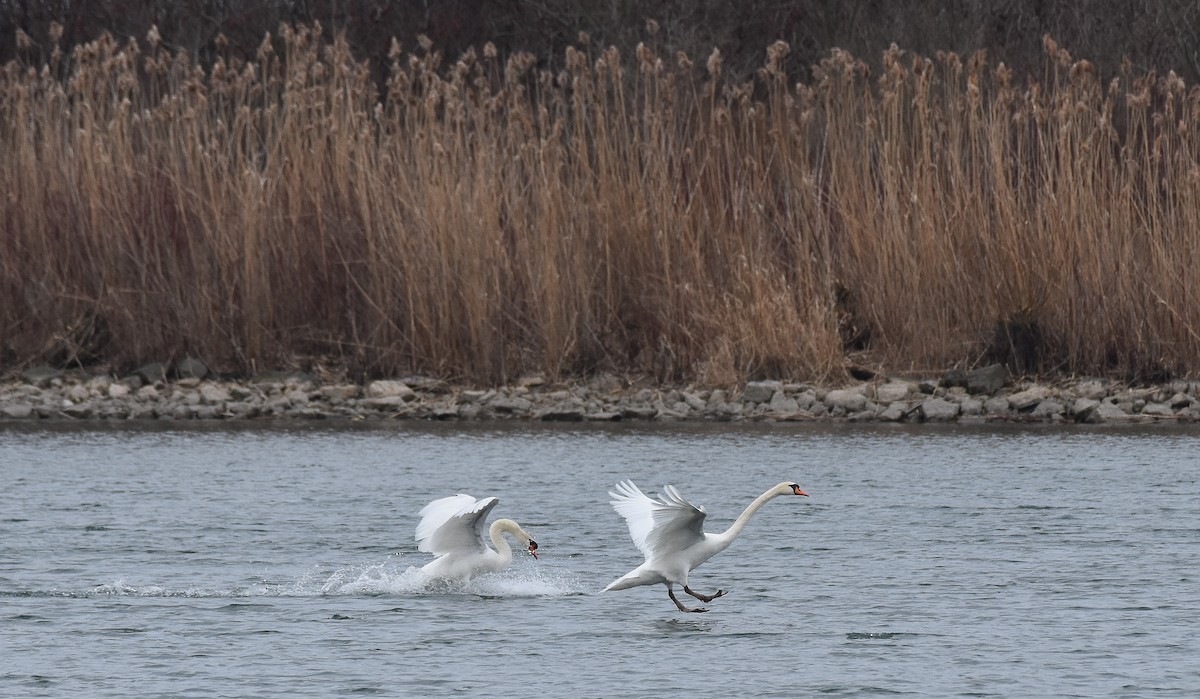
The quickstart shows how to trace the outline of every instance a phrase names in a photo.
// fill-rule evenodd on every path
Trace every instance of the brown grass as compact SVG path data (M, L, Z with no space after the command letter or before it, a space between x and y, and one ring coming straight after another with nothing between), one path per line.
M1004 360L1018 370L1158 376L1189 373L1200 364L1200 92L1173 76L1122 74L1109 83L1048 40L1045 76L1019 85L1004 67L945 54L930 60L890 50L879 77L837 50L804 82L784 72L786 44L773 44L755 82L727 84L716 53L703 67L641 47L632 58L580 44L547 71L530 55L497 56L490 46L450 64L426 47L409 56L396 49L383 95L341 39L326 40L316 27L298 27L265 42L253 63L230 59L203 68L163 49L153 33L142 47L102 39L41 66L9 63L0 74L0 349L7 363L104 359L122 367L192 353L225 370L244 372L320 356L365 375L421 372L496 383L533 370L566 377L602 370L720 383L761 376L819 379L837 376L853 353L894 371Z

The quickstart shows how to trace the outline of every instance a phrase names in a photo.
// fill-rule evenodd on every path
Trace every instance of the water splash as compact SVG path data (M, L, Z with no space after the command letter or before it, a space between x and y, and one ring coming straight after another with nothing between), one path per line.
M276 597L470 595L481 597L553 597L586 594L588 590L580 578L570 571L553 566L538 564L519 564L499 573L482 576L465 583L430 578L417 567L404 564L396 554L383 560L332 567L314 567L293 580L280 582L265 581L243 585L204 587L167 587L155 584L133 585L122 579L88 588L71 590L56 589L0 591L0 597L51 597L74 598L119 597L140 598L231 598Z
M541 565L515 566L499 573L486 575L473 579L468 583L432 578L413 566L400 567L398 563L388 562L349 566L333 571L323 580L314 579L310 574L295 585L295 594L309 594L312 589L322 595L397 595L402 596L460 594L487 597L549 597L582 594L585 588L573 573L560 569Z

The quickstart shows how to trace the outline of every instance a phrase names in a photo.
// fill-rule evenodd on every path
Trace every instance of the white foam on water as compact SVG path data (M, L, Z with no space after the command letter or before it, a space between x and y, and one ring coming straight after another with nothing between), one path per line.
M289 582L264 582L239 585L208 587L167 587L155 584L132 585L121 579L82 590L62 590L24 591L23 596L169 598L218 598L352 596L406 596L460 594L487 597L554 597L588 593L588 589L577 575L560 567L523 560L503 571L480 576L466 583L429 577L418 566L406 565L398 553L381 560L337 566L316 566Z
M401 566L395 560L381 563L348 566L334 571L322 581L308 579L297 584L296 593L304 594L315 587L319 595L393 595L404 596L438 594L463 594L490 597L542 597L563 596L582 593L585 588L572 573L555 567L532 564L516 565L498 573L480 576L466 583L432 578L414 566Z

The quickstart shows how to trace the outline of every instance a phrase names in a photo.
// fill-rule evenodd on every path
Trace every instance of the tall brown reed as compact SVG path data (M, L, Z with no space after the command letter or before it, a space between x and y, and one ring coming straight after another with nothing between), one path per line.
M10 362L97 357L122 365L194 353L223 369L244 371L321 356L366 376L416 371L486 382L506 381L528 370L575 376L600 369L719 383L766 375L818 379L839 375L849 352L889 369L930 368L1000 357L1028 370L1184 373L1200 365L1200 308L1191 276L1200 261L1200 169L1197 164L1199 95L1176 78L1125 74L1105 86L1092 68L1047 41L1047 75L1020 86L1003 66L950 55L927 59L890 50L877 80L850 56L835 51L806 85L785 72L787 45L774 44L754 81L727 81L717 52L700 68L688 56L660 57L644 45L631 58L580 43L547 71L530 55L499 56L490 45L449 64L425 42L409 55L396 47L383 91L343 40L313 27L282 27L249 62L228 56L204 68L166 50L153 30L143 45L104 38L41 66L9 63L0 75L0 184L0 347Z

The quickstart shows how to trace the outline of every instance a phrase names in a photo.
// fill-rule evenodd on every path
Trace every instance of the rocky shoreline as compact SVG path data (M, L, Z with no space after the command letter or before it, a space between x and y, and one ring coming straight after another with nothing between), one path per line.
M311 374L266 372L249 379L217 379L198 361L187 359L172 366L153 363L127 376L37 367L0 379L0 422L48 420L73 421L316 419L343 420L429 419L434 420L648 421L725 421L992 422L1124 423L1158 421L1200 423L1200 381L1179 380L1155 386L1133 386L1100 378L1084 378L1048 385L1011 377L1002 365L923 379L886 377L832 388L785 381L753 381L737 388L645 387L606 374L585 382L553 383L540 376L525 377L512 386L493 388L458 386L428 377L414 376L361 383L319 379Z

